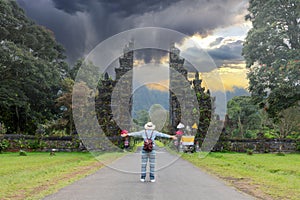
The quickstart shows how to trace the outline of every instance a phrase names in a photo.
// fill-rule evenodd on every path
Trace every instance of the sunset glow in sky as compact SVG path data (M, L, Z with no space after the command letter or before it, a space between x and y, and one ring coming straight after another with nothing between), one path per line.
M248 31L251 27L251 23L244 20L244 18L247 13L248 0L216 0L212 1L202 0L156 0L146 1L134 0L126 1L122 0L116 1L92 0L74 0L70 1L60 0L17 0L18 4L24 9L27 15L37 23L51 30L54 34L58 42L65 46L67 58L66 60L71 66L79 59L86 55L98 44L110 37L121 32L135 28L150 27L160 27L174 30L189 36L190 37L180 44L175 44L183 50L180 54L189 53L193 53L190 47L190 38L198 43L201 47L213 60L217 68L212 71L203 72L201 76L206 84L205 86L212 90L218 90L221 88L215 88L213 82L216 74L222 79L224 87L227 91L232 91L234 87L243 88L247 88L248 84L246 77L247 70L245 68L244 60L241 55L242 45ZM161 64L165 64L169 61L167 57L155 58L146 58L142 56L135 61L135 66L141 65L149 62L157 62Z
M245 22L243 18L239 21L237 23L231 26L214 30L211 34L203 36L197 33L190 37L200 45L202 49L208 52L220 49L225 46L229 46L228 51L232 50L233 55L236 55L237 59L224 59L220 62L216 60L216 66L219 68L209 72L201 73L200 77L203 81L203 86L207 88L209 84L209 90L220 90L220 88L214 87L214 82L217 75L221 78L224 86L224 89L228 91L233 91L234 87L243 88L247 89L248 85L247 75L248 69L246 69L245 62L241 56L241 46L231 45L240 42L241 45L244 40L249 29L252 27L250 22ZM189 46L189 41L187 40L183 45Z

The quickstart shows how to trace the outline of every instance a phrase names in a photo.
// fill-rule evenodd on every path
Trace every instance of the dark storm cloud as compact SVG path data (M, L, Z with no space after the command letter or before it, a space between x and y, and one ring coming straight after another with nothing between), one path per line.
M206 51L205 49L198 49L200 48L193 46L195 47L190 47L181 52L180 54L184 59L185 57L185 64L184 64L187 69L192 72L195 72L195 70L201 72L207 72L211 71L217 67L214 62L215 62L211 57Z
M27 15L38 23L51 29L54 33L57 39L66 49L66 53L68 58L68 62L73 63L79 58L83 57L99 43L113 35L129 29L151 26L168 28L190 35L197 33L204 35L208 34L213 30L219 27L225 27L237 22L237 17L245 11L246 0L182 0L88 0L16 0L26 11ZM143 56L149 60L148 55Z
M214 41L208 45L211 47L212 47L216 46L220 44L224 38L223 37L219 37L214 40L216 41Z
M237 19L243 16L246 9L247 0L216 0L212 1L208 0L181 0L159 11L147 12L142 15L132 17L128 17L138 26L159 26L168 28L176 30L181 32L185 34L191 35L195 33L199 33L203 35L209 34L213 30L220 27L225 27L232 24L236 23Z
M217 61L227 60L243 60L243 58L241 54L242 50L242 41L238 40L238 41L231 42L220 46L220 47L208 50L207 51L207 52L213 59Z
M95 5L95 3L104 8L106 12L111 14L115 13L122 17L127 17L133 15L137 15L153 11L158 12L156 11L162 10L180 0L163 0L165 1L157 0L115 0L71 0L73 1L67 0L53 0L55 7L71 14L78 12L90 11L91 5Z
M224 65L225 64L232 63L237 64L241 63L242 60L243 62L243 58L241 54L242 48L242 41L238 40L239 41L225 41L224 43L223 38L220 42L219 39L215 39L217 40L213 42L214 44L214 48L208 49L199 50L197 47L192 47L188 48L183 52L180 54L184 57L188 56L192 57L196 62L197 60L198 67L200 67L199 71L204 72L208 72L216 68L216 67L220 67ZM193 67L191 63L188 63L186 60L185 64L187 68L191 71L193 71ZM218 43L219 47L215 47L217 43ZM223 44L220 43L223 41Z
M68 63L73 63L84 55L84 51L86 48L86 40L89 36L87 31L85 31L88 22L84 14L78 15L70 15L67 13L56 9L51 1L52 0L42 0L38 1L28 0L17 0L18 4L24 9L28 17L29 17L39 24L46 27L52 31L53 31L57 41L63 45L66 51L67 59Z
M88 11L89 9L89 1L83 0L53 0L54 4L54 5L56 8L64 11L71 14L75 14L77 12L81 12Z

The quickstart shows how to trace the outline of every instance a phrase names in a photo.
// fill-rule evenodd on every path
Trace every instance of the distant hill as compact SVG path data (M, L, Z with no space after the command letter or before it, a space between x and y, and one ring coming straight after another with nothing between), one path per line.
M249 96L250 94L246 89L242 88L235 87L233 90L234 91L226 91L225 96L226 94L226 102L224 102L224 93L220 91L213 92L212 95L216 97L216 113L218 113L221 118L223 118L227 112L227 102L231 100L233 97L238 96Z
M166 110L169 110L169 92L167 91L161 91L157 90L149 89L145 86L143 86L138 89L135 92L133 96L133 118L137 117L136 116L136 112L140 110L146 110L148 111L153 104L159 104L163 106ZM242 88L235 87L233 91L226 91L226 106L228 101L230 101L233 97L238 96L250 96L250 94L246 89ZM223 99L222 97L224 97L224 93L220 92L213 92L217 99L218 98ZM221 112L224 113L225 111ZM217 109L219 109L218 106Z
M233 97L238 96L250 96L250 94L246 89L237 87L236 88L235 86L233 91L226 91L226 94L227 102L233 98Z
M133 118L137 117L136 116L135 113L140 110L146 110L148 111L153 104L159 104L163 106L166 110L169 110L169 92L167 91L162 91L150 89L147 88L147 86L142 86L135 91L133 97Z

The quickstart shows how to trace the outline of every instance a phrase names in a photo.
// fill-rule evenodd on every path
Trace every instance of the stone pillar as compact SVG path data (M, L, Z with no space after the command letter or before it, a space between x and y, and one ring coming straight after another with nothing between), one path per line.
M180 107L185 105L180 105L178 100L180 99L184 99L185 95L185 89L187 88L183 88L183 84L181 83L182 79L183 78L178 76L184 76L186 80L187 78L187 71L184 67L183 69L184 59L180 58L179 53L180 55L180 49L176 48L174 44L171 45L169 56L169 66L171 70L169 75L170 79L169 85L170 89L169 106L170 128L171 133L175 132L177 126L181 120L182 115L181 110L185 110L185 108ZM175 95L171 90L176 91Z
M114 119L118 122L121 129L123 129L130 130L131 126L131 122L132 100L132 91L133 69L133 60L134 56L133 51L133 42L130 42L129 44L125 46L123 55L119 60L120 67L115 69L116 75L116 83L117 87L114 88L114 93L116 94L114 101L117 105L112 105L113 109L116 109L116 114L114 115Z

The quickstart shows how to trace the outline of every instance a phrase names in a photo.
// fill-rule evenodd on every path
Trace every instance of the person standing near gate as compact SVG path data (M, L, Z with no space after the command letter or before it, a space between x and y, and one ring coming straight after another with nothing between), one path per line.
M126 152L129 147L129 139L127 135L124 140L124 152ZM121 133L121 135L126 134L129 132L126 130L122 130Z
M177 126L178 131L177 129L176 134L177 139L176 144L175 146L177 147L177 151L180 151L180 146L181 138L184 133L184 129L185 127L183 123L179 123Z
M155 130L155 125L151 122L149 122L145 124L144 128L145 129L138 132L134 132L122 134L121 136L124 137L129 136L138 137L142 137L144 140L144 144L143 148L141 152L141 176L140 180L141 182L145 182L146 178L146 170L148 161L149 161L150 169L150 180L151 182L155 182L155 159L156 155L155 148L155 143L154 141L156 137L160 137L169 138L176 140L176 136L172 136L164 133L159 132Z

